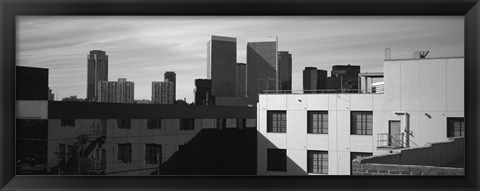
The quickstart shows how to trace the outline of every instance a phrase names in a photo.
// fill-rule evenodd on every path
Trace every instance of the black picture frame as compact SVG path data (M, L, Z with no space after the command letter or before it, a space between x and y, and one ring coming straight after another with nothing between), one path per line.
M369 190L373 189L410 190L444 190L479 190L479 135L478 126L479 92L480 16L480 3L476 0L299 0L232 0L228 1L216 0L139 0L108 0L104 1L72 0L67 1L53 0L0 0L0 35L0 85L0 188L7 190L117 190L178 190L195 189L200 190L223 189L232 189L251 190L255 189L288 190L300 189L311 190ZM319 177L289 176L285 177L259 176L176 176L162 177L62 176L15 176L15 54L15 38L16 28L15 19L16 15L92 15L96 16L107 15L464 15L465 19L465 112L466 138L465 177L381 177L325 176Z

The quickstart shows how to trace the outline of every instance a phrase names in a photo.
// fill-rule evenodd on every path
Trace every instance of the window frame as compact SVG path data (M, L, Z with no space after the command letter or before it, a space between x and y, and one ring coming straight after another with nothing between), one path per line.
M117 161L124 163L131 163L132 161L131 156L132 158L132 144L130 143L118 143L117 146ZM129 153L124 153L127 151L129 151ZM123 147L127 147L125 148L123 148ZM124 158L126 157L127 159ZM122 148L121 150L121 146Z
M287 170L287 156L286 149L282 149L268 148L267 151L267 171L273 171L282 172L286 172Z
M329 165L329 158L328 151L320 150L307 150L307 173L316 174L324 174L328 175ZM315 155L317 158L317 168L313 168L315 167L315 162L314 164ZM326 170L324 167L326 166Z
M144 158L145 164L151 164L155 165L158 164L162 164L163 150L162 145L160 144L152 143L148 143L146 144L145 145L145 151ZM157 161L156 153L159 153L159 161ZM152 154L156 154L154 156L150 155Z
M285 110L271 110L267 111L267 133L287 133L287 111ZM281 126L279 127L274 127L274 124L279 125ZM274 115L280 115L280 117L276 116L274 118ZM284 121L283 119L282 115L283 117L284 115ZM275 120L275 122L273 118L277 119Z
M447 138L460 137L464 137L465 135L465 121L464 117L447 117ZM456 130L455 125L458 121L460 124L459 131ZM456 135L456 132L460 132L460 135ZM452 125L454 126L449 126Z
M145 128L150 129L162 129L162 119L160 118L151 118L147 119L147 127ZM153 125L152 123L153 121Z
M350 114L350 133L351 135L373 135L373 111L351 111ZM359 120L353 120L354 116L355 113L361 114L358 116L361 116L361 121L359 122L363 125L359 128L361 129L358 129L357 122ZM371 125L369 129L368 122L368 115L371 115ZM357 133L358 130L360 130L360 134ZM364 121L363 120L364 116L366 117ZM370 130L370 134L369 134L369 130Z
M121 118L117 118L117 128L120 129L131 129L131 119L127 118L129 119Z
M194 131L195 129L195 119L193 118L183 118L179 119L179 130L186 131ZM185 128L185 125L187 125L187 128Z
M311 111L307 111L307 134L328 134L328 126L329 128L328 121L328 111L324 110L313 110ZM317 120L317 125L320 125L320 127L317 126L317 128L314 127L315 123L314 122L314 116L319 116L320 114L321 118L322 119ZM327 122L326 123L326 126L324 126L325 124L324 122ZM327 120L325 121L323 120L325 119ZM317 130L317 132L314 131Z

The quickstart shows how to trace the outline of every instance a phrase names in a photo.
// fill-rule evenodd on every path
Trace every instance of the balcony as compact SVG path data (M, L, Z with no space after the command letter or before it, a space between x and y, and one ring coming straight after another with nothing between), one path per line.
M398 149L403 148L403 132L402 134L398 134L394 136L389 134L390 133L381 133L377 134L377 148L382 149Z

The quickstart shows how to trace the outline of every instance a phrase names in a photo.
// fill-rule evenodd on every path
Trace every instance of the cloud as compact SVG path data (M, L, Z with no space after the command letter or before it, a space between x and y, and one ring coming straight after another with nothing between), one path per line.
M87 55L90 50L98 49L106 51L109 56L109 80L125 77L135 82L135 99L151 99L151 81L162 81L164 71L175 71L177 75L177 97L193 101L194 79L206 77L206 44L211 35L223 35L237 38L237 62L245 62L247 39L252 37L279 36L279 50L291 51L293 58L293 89L302 89L302 73L303 67L312 66L329 70L332 65L349 64L361 65L363 71L381 71L382 67L385 47L391 48L393 58L402 58L411 57L412 52L418 50L431 50L430 56L463 56L463 16L428 16L348 17L302 16L173 16L31 16L19 16L17 20L17 65L50 68L50 86L59 98L75 95L82 97L86 97L86 81Z

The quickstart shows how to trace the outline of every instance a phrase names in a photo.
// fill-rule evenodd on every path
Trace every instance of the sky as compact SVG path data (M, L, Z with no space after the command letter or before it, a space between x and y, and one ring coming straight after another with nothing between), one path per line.
M135 83L134 99L151 99L151 81L164 81L164 72L175 71L177 80L177 99L187 98L187 102L194 102L194 80L207 78L207 43L211 35L237 37L237 62L246 63L246 45L248 39L269 36L278 36L278 51L289 51L292 55L292 90L302 90L302 72L305 67L316 67L330 72L332 65L361 65L361 72L382 72L385 48L391 48L391 59L411 58L414 51L425 50L431 51L427 57L439 57L464 56L464 16L459 16L17 16L17 65L44 68L49 68L49 86L55 95L55 101L73 95L82 98L86 98L87 78L87 56L91 50L104 50L109 57L109 81L115 81L119 78L125 78Z

